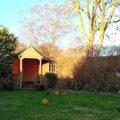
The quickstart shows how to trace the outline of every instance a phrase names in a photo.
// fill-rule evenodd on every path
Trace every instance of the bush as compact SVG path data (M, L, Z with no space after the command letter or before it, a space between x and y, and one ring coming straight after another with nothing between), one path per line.
M48 81L49 88L55 88L55 87L57 83L57 74L49 72L45 74L45 76Z
M13 60L15 53L15 51L17 43L17 38L13 35L15 34L10 33L8 29L0 25L0 77L1 81L0 85L2 88L2 86L6 89L12 89L13 87L12 82L13 84L12 78L11 80L12 74L12 68ZM4 87L2 83L5 82L4 85Z
M74 89L75 87L75 82L73 78L65 77L64 78L60 78L59 83L60 81L60 87L63 89Z
M82 61L79 62L74 68L73 73L74 79L76 83L78 89L83 90L92 91L96 91L113 92L118 92L119 90L120 85L115 73L116 68L120 65L120 57L118 56L112 56L108 57L96 57L86 58Z

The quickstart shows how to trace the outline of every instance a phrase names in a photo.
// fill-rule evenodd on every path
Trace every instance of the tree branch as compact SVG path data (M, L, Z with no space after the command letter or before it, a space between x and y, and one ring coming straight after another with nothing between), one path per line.
M102 4L102 10L100 18L100 34L99 38L98 45L96 52L97 57L99 55L103 44L104 34L104 30L105 22L104 24L105 12L105 7L104 0L101 0Z
M88 45L90 41L89 40L87 34L86 34L84 25L83 21L80 10L81 7L80 2L79 0L76 0L76 7L73 5L73 8L75 11L79 20L79 26L83 36L87 45ZM73 0L71 0L72 4L73 4Z
M116 20L111 22L112 23L116 23L120 22L120 19Z
M91 18L90 14L89 9L90 0L86 0L86 15L88 19L89 27L91 30Z
M98 5L98 1L97 0L93 0L93 6L92 19L92 29L95 28L96 22L96 14ZM94 31L95 33L95 30Z
M105 31L111 22L113 16L116 8L117 0L114 0L114 3L113 3L111 11L107 21L105 25L105 27L104 29Z

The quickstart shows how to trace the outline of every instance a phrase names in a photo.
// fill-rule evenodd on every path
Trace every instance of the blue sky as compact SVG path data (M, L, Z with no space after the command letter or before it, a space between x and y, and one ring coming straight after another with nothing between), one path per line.
M5 26L12 32L17 35L18 35L20 31L19 32L20 26L20 21L21 11L24 10L25 10L30 7L36 4L37 1L35 0L1 0L0 3L0 25L4 25Z
M49 0L0 0L0 25L2 25L6 26L9 30L17 35L18 35L20 31L19 32L20 25L21 15L22 11L26 10L31 7L35 5L39 2L42 4L43 3L48 3L51 1ZM59 0L57 1L58 0L53 0L58 3Z
M14 33L19 39L20 37L20 41L24 41L23 42L27 40L21 40L20 36L19 38L20 34L22 25L21 21L23 18L21 17L25 17L26 14L27 16L27 10L31 7L35 6L39 2L40 4L49 3L51 2L52 4L57 3L64 3L63 1L65 0L62 0L62 2L58 0L0 0L0 25L2 25L6 27L10 30L10 32Z
M65 3L62 1L66 1L64 0L53 0L54 2L49 2L52 0L2 0L0 2L0 25L2 25L6 27L18 37L19 37L20 32L21 28L21 24L20 22L22 18L22 11L28 10L31 7L37 4L38 2L39 1L40 1L41 4L45 2L50 3L55 3L55 2L59 3ZM115 41L115 39L119 40L118 34L115 38L111 38L114 39ZM108 43L112 44L109 42L108 42ZM113 33L113 28L112 31ZM120 42L119 43L120 45Z

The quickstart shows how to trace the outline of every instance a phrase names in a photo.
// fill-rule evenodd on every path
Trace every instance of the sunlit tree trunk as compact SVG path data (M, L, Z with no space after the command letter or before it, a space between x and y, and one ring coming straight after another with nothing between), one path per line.
M99 56L102 48L103 47L103 43L106 29L107 29L110 24L112 19L115 12L116 7L117 3L117 0L111 1L111 3L104 0L95 0L91 1L93 2L92 9L91 6L91 2L90 0L86 0L85 5L85 7L83 11L81 4L83 2L79 0L70 0L73 6L73 10L75 11L79 21L79 26L83 37L86 43L87 47L87 56L94 56L94 55L94 53L96 57L97 56ZM88 21L87 22L87 23L89 27L88 30L89 28L89 36L87 33L85 27L81 13L82 12L84 12L86 16ZM94 46L95 38L96 31L99 31L98 44L97 44L95 53L92 52L94 51L93 50ZM107 13L108 11L106 10L110 9L110 11L111 12ZM104 17L107 16L106 18ZM99 8L99 12L98 10ZM105 20L106 19L108 20Z
M90 41L88 45L87 46L87 56L89 56L89 57L93 56L94 52L93 54L93 48L94 36L93 31L90 32L89 41Z
M105 7L104 0L102 0L102 9L100 21L100 34L99 38L98 45L96 52L96 56L99 56L103 45L104 38L105 32L107 28L111 22L111 20L114 14L116 8L117 0L114 0L114 4L112 5L111 12L107 21L107 22L104 21L105 17L105 15L106 9L105 11L106 8Z

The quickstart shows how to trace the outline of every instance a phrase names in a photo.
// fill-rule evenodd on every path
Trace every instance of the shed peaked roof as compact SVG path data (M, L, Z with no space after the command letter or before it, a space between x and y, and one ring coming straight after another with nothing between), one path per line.
M28 58L41 59L43 58L49 60L51 59L44 54L45 53L40 52L34 47L31 45L30 46L19 53L18 56L20 58Z

